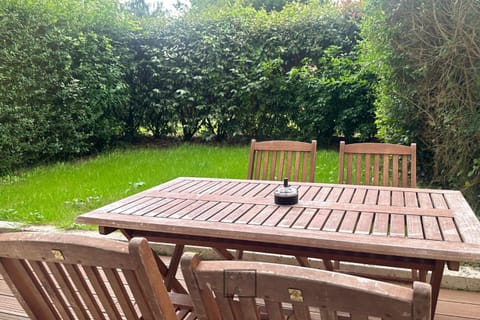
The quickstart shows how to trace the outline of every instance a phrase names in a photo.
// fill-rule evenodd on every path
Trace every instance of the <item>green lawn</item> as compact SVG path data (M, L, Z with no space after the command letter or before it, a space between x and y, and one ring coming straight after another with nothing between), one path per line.
M183 176L232 178L246 178L249 146L230 146L186 145L157 148L147 147L118 150L84 160L40 167L11 176L3 177L0 183L0 220L24 222L34 224L47 224L65 228L73 228L80 227L73 223L74 218L80 214L176 177ZM319 150L317 153L316 182L337 182L338 155L336 151Z

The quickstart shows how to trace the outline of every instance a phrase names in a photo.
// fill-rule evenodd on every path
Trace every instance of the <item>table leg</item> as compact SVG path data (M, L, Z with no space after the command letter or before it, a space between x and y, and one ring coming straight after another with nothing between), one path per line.
M152 250L158 266L160 271L164 278L165 285L168 291L172 291L183 294L187 294L188 292L183 286L176 278L176 274L184 249L184 245L176 244L168 267L160 258L152 248ZM129 231L124 229L120 229L121 233L129 240L133 238L133 235Z
M221 248L217 248L213 247L212 249L224 259L229 260L238 260L237 257L230 253L227 249Z
M172 255L168 269L167 275L165 277L165 284L168 291L171 291L173 283L176 279L176 275L181 258L182 255L184 250L184 245L176 244L175 247L174 251Z
M445 263L444 261L436 261L434 265L434 267L431 273L431 276L430 283L432 287L432 320L434 319L435 315L436 308L441 284L441 280L442 280Z

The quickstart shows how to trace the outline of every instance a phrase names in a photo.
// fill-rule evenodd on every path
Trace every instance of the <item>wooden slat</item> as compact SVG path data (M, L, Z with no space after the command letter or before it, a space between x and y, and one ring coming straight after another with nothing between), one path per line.
M322 229L324 231L331 231L336 232L339 228L345 213L344 211L334 210L333 210L329 216L327 220Z
M406 224L404 215L391 215L390 220L390 236L397 237L405 237L406 233L405 226Z
M279 222L279 221L283 219L290 209L290 207L288 206L283 206L274 211L274 213L266 220L262 223L262 225L267 226L276 226Z
M83 298L82 299L86 306L87 307L82 309L86 310L87 308L91 314L91 317L97 319L104 319L105 317L102 311L95 298L93 293L85 280L84 275L86 273L82 273L79 266L75 265L65 265L66 270L68 270L68 274L72 282L74 283L79 295ZM91 280L97 281L97 279L93 279Z
M260 225L267 219L268 219L277 208L276 206L266 206L263 210L258 213L253 219L248 222L248 224L256 225Z
M361 214L359 218L355 232L357 234L363 234L367 235L371 233L373 224L374 214L375 213L369 212L361 212Z
M436 314L434 320L478 320L480 312L480 292L474 292L455 290L441 289ZM24 320L29 319L25 312L4 281L3 277L0 274L0 319L5 320ZM178 274L179 279L183 277L180 271ZM470 312L470 315L465 313Z
M324 210L318 210L308 226L308 229L315 230L321 230L323 227L331 211L326 209Z
M204 221L215 215L225 209L230 203L231 202L217 202L216 205L210 208L194 218L196 220Z
M187 200L183 203L187 205L169 216L169 218L179 219L190 213L191 211L196 209L200 207L207 202L201 201L196 201L192 199L193 200Z
M442 234L441 234L437 219L434 217L423 216L425 217L422 217L422 223L425 234L425 238L431 240L442 240Z
M420 239L424 239L423 229L422 227L421 218L420 216L416 216L408 215L407 217L406 215L407 225L407 237L409 238Z
M284 227L289 228L297 219L302 213L303 209L298 207L291 207L293 208L289 208L288 212L286 214L281 220L278 224L279 227Z
M293 228L305 229L310 223L314 216L316 215L317 211L316 209L306 208L308 209L303 210L302 214L301 215L295 222L292 227ZM322 222L321 224L318 228L319 230L323 226Z
M67 272L69 269L64 269L62 265L52 263L48 263L49 269L57 284L61 292L65 298L68 303L68 307L76 314L79 319L87 319L91 318L86 311L86 309L83 303L79 298L77 294L78 290L70 281L72 275ZM98 319L102 319L99 316Z
M381 235L386 236L388 233L389 220L389 216L388 214L376 213L375 216L373 229L372 234L375 235Z
M263 210L267 206L257 206L259 205L255 206L251 209L246 212L242 216L237 219L236 223L241 224L245 224L250 222L250 220L254 218L257 214Z
M443 235L443 239L447 241L455 241L459 242L462 241L454 222L453 219L440 217L438 220L442 235Z
M255 205L251 204L241 204L240 207L239 207L230 213L229 212L228 216L224 217L221 221L225 223L231 223L235 221L240 217L242 216L251 209Z
M220 210L214 215L207 219L210 221L214 221L215 222L220 221L240 207L242 205L239 203L228 203L227 206Z
M347 211L345 214L344 218L340 227L338 231L340 232L353 233L355 229L359 215L359 212L353 211Z

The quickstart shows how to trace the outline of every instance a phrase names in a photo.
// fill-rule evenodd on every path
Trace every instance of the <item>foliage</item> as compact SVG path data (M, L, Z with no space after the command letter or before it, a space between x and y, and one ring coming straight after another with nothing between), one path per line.
M66 0L6 0L0 6L0 27L4 30L0 52L0 121L4 124L0 128L0 175L12 169L37 163L67 159L103 150L122 139L133 140L145 132L157 138L175 135L188 142L198 136L207 141L247 141L254 137L258 139L316 139L327 141L335 134L368 139L374 135L370 81L376 80L359 68L355 46L359 39L357 16L318 1L285 3L280 11L256 9L243 0L214 7L208 2L189 11L181 11L174 16L149 8L144 0L132 0L119 5L116 0Z
M0 7L0 27L2 31L0 54L0 145L1 158L0 172L4 172L12 167L55 159L63 159L88 153L107 145L122 132L122 126L112 115L125 98L122 69L113 37L120 32L121 25L111 17L115 12L115 1L84 1L84 5L74 0L61 2L50 0L35 1L5 0Z
M477 171L480 160L480 147L477 142L480 138L480 44L478 36L480 29L480 3L475 0L445 1L425 0L420 1L406 0L401 1L377 0L371 2L364 28L364 35L367 40L364 44L365 61L376 70L382 80L379 89L378 111L380 132L384 138L390 141L415 141L419 144L420 156L425 181L430 184L462 190L473 206L480 206L480 176Z
M291 81L290 73L303 66L304 61L326 68L335 61L323 58L325 49L332 46L338 49L338 55L348 56L349 64L340 72L349 72L349 80L355 89L349 91L352 102L358 94L367 98L356 97L358 101L363 100L362 110L351 111L353 122L347 123L348 114L338 115L343 109L358 108L356 104L342 105L347 99L339 99L337 104L328 106L337 118L343 117L343 125L334 126L339 133L348 132L349 136L358 133L357 129L373 123L372 117L362 115L372 113L373 104L370 98L370 85L354 74L360 72L353 49L358 39L357 21L332 7L313 3L308 5L294 3L286 6L282 11L271 13L238 5L195 10L179 18L164 21L165 25L154 32L146 29L153 37L151 41L142 45L144 63L152 77L142 80L143 86L150 86L144 109L149 116L144 118L148 128L155 128L154 123L149 123L149 119L159 119L155 115L162 115L164 120L159 122L164 128L175 129L170 125L180 122L184 140L190 140L195 134L202 134L206 139L229 140L245 137L311 139L322 135L313 128L309 131L297 123L298 103L312 103L312 93L303 96L304 101L297 101L297 93L303 83ZM339 91L338 82L332 81L330 88ZM308 123L311 115L307 115L302 124ZM315 78L322 75L318 73L311 76ZM331 135L335 132L331 130L327 134ZM155 134L162 131L154 129Z

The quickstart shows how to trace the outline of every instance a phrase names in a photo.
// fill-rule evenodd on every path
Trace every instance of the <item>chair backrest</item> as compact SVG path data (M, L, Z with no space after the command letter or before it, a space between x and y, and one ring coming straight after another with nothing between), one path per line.
M362 143L346 144L341 140L339 154L339 183L374 185L400 187L416 187L416 144L412 143L410 146L382 143Z
M316 149L317 144L315 139L310 143L296 141L278 140L258 142L252 138L251 143L247 179L264 180L282 180L287 177L290 181L314 182Z
M298 320L309 319L335 320L342 319L352 319L425 320L430 320L431 298L431 285L421 282L415 282L412 288L324 270L268 263L243 261L200 261L199 256L187 252L182 258L181 264L185 280L189 289L195 310L199 319L249 320L266 319L275 320L294 319Z
M177 319L176 312L165 287L152 250L145 238L133 238L129 243L110 239L105 239L62 233L19 232L0 234L0 272L31 319Z

